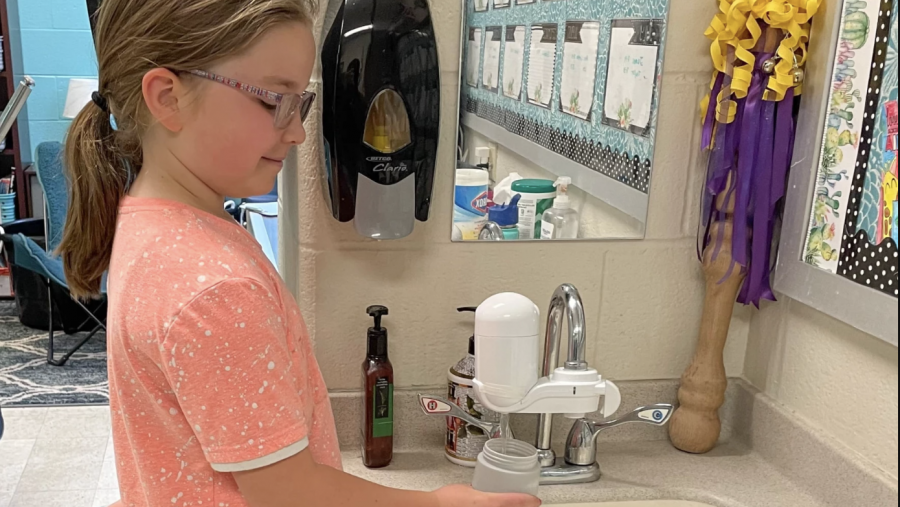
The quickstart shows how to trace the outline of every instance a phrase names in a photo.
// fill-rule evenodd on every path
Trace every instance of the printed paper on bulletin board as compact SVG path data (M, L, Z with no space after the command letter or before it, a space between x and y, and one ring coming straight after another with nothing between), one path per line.
M603 123L639 135L648 134L651 121L656 73L659 49L658 45L635 43L638 25L626 26L632 22L626 20L613 23L610 40Z
M485 89L495 92L499 91L500 75L500 56L503 33L502 27L497 26L495 27L485 27L485 34L484 61L482 75L482 84Z
M529 48L527 94L528 102L549 109L554 91L558 28L557 24L541 24L531 26L531 42Z
M526 30L525 26L507 26L506 33L503 60L503 70L502 74L503 82L503 94L507 97L520 101L521 96L525 46Z
M481 65L481 50L482 30L479 28L470 28L467 46L467 54L466 83L472 87L478 87L478 82L479 72Z
M600 22L567 22L564 46L563 66L560 91L560 110L584 120L589 120L593 106L595 92L600 26Z
M488 11L489 7L489 0L472 0L474 1L475 11L478 12L484 12Z

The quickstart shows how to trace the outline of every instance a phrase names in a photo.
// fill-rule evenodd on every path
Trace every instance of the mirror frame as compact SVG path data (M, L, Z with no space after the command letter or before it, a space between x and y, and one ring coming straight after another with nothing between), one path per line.
M812 36L819 41L811 47L807 68L803 100L801 105L781 240L781 249L775 275L775 287L776 291L796 300L897 347L898 340L898 299L803 262L806 235L816 183L816 176L827 116L831 75L835 60L835 48L839 39L843 8L834 8L818 17L812 29Z

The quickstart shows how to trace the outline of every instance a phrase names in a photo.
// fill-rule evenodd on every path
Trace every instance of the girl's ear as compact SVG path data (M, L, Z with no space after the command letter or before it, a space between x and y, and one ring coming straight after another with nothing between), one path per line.
M177 74L165 68L155 68L144 75L142 82L142 91L144 100L152 117L160 124L171 132L180 132L184 125L182 115L185 111L187 103L187 88Z

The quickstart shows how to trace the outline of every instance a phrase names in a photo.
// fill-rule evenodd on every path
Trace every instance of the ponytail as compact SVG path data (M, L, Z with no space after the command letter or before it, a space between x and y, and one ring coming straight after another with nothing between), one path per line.
M63 262L66 279L73 296L83 299L98 295L101 288L101 280L109 265L120 200L124 194L129 180L128 161L123 150L117 149L116 133L111 126L109 114L93 103L89 103L77 116L70 127L66 140L65 161L70 187L69 207L62 240L58 250Z

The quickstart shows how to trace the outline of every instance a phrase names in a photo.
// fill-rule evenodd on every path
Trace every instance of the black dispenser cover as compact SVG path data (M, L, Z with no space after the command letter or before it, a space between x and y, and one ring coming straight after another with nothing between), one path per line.
M424 221L428 219L432 197L440 119L440 77L435 36L427 0L344 0L324 42L322 53L323 77L323 127L326 144L326 176L333 215L342 222L354 221L360 235L377 239L397 239L412 233L415 220ZM372 121L373 115L382 113L386 106L389 110L395 133L389 143L373 142L373 136L383 140L385 124Z

